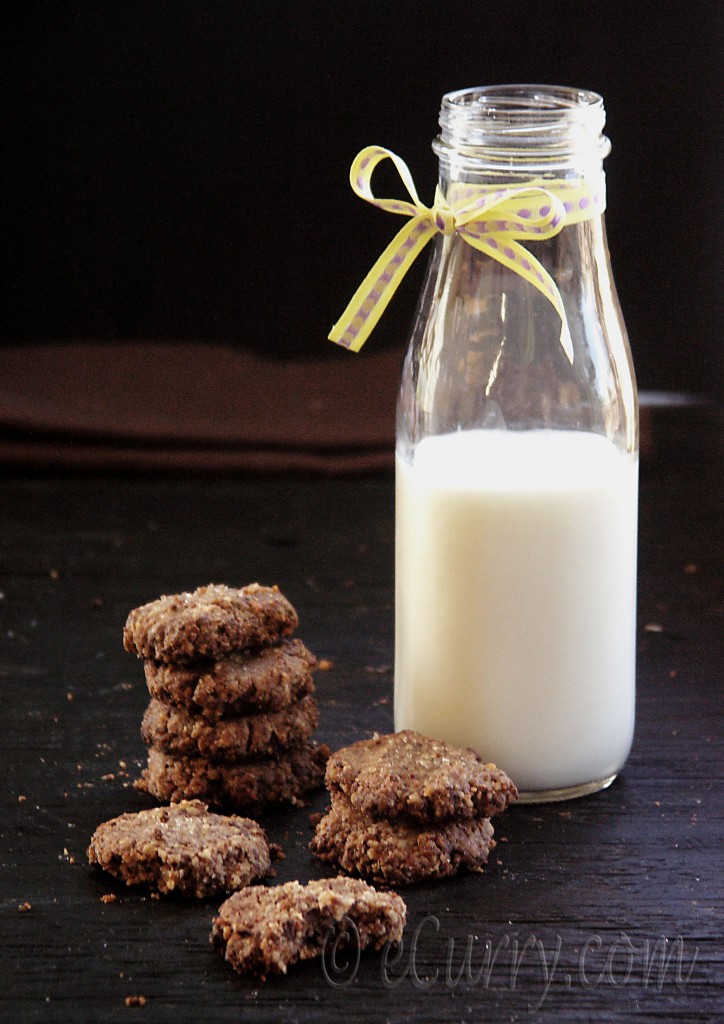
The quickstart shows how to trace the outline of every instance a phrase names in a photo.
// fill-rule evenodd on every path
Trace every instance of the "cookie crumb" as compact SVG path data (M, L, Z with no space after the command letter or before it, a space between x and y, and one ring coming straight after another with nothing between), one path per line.
M23 794L19 794L21 795L18 795L18 802L22 804L22 803L26 802L27 797Z
M18 911L21 913L28 913L32 908L32 904L28 901L24 901L18 905Z
M100 896L100 901L105 904L113 903L118 901L117 895L113 893L108 893Z
M329 659L320 659L317 668L321 671L328 671L334 667L334 662Z
M132 995L126 997L124 1001L126 1007L135 1007L137 1006L142 1007L146 1005L147 1000L145 996L141 995Z

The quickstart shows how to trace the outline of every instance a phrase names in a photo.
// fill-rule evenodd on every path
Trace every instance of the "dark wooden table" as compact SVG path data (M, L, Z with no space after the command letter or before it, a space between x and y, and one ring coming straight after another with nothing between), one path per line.
M300 613L299 636L333 667L317 675L322 714L318 735L335 747L392 725L393 593L393 482L390 475L329 479L299 477L193 478L17 475L0 483L0 673L3 766L0 853L3 958L0 1015L3 1021L297 1022L441 1021L715 1021L722 1012L722 688L720 522L721 430L712 412L676 410L656 415L641 481L638 720L634 748L625 771L607 792L564 805L515 807L499 821L499 845L486 874L407 889L408 922L401 954L309 962L264 985L240 978L208 946L215 904L150 899L89 868L84 851L98 822L151 803L131 787L145 753L138 727L147 698L140 664L122 650L121 631L128 609L160 595L211 581L279 583ZM309 813L325 806L320 792L308 808L270 813L262 822L288 853L277 878L306 880L328 874L308 853ZM126 1006L126 998L144 996L145 1006Z

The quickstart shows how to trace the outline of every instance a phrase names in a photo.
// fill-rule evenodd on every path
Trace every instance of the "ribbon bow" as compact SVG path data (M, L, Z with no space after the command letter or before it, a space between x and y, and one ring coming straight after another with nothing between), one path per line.
M352 189L361 198L377 207L409 218L377 260L353 296L344 312L329 334L329 339L355 352L359 350L374 328L407 271L426 244L435 234L458 235L467 243L514 271L539 290L554 306L562 321L560 342L569 360L573 361L572 345L561 296L552 278L540 263L518 240L542 240L555 236L568 221L586 219L593 215L593 206L601 206L602 198L597 192L594 197L564 181L546 182L547 188L534 182L518 187L479 186L458 186L456 200L450 205L437 187L433 207L425 207L419 199L409 168L401 158L383 147L371 146L362 150L351 164L350 177ZM371 190L371 177L378 164L385 159L392 159L412 201L376 198ZM564 190L577 201L565 201L551 189Z

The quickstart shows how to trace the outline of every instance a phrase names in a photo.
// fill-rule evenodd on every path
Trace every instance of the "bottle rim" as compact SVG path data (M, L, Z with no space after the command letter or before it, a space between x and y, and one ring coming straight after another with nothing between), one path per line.
M530 169L561 169L583 159L602 160L610 150L610 141L602 133L605 122L605 111L602 96L590 90L562 86L534 84L512 84L466 88L446 93L442 99L439 121L441 131L432 147L440 159L457 159L475 169L498 169L503 165L516 165L522 162Z

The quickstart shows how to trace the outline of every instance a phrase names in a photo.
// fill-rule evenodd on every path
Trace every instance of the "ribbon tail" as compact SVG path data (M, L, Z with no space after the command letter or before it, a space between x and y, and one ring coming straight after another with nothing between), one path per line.
M560 293L554 281L539 261L521 245L512 239L506 238L499 241L495 238L473 235L465 231L461 233L467 243L512 270L539 290L552 304L560 316L561 324L560 343L570 363L573 363L574 357L571 337L564 306Z
M399 231L374 264L352 297L345 310L328 335L328 339L352 351L358 352L373 330L405 275L420 252L437 231L426 214L412 219Z

